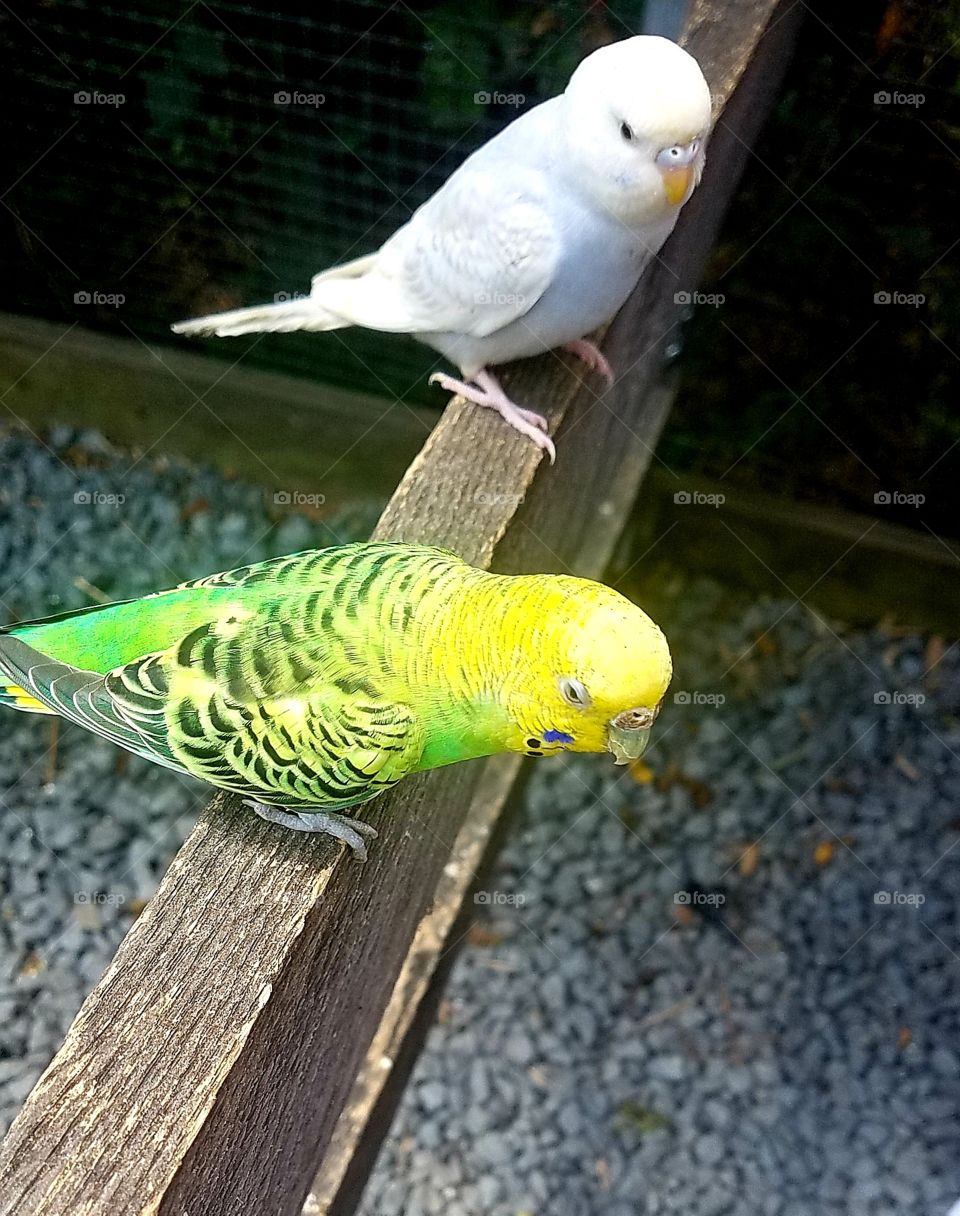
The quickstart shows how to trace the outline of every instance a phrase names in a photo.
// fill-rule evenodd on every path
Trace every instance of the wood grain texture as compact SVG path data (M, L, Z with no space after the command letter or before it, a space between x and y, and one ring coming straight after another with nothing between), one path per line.
M596 382L587 379L566 410L559 430L556 474L577 486L575 497L556 498L549 478L537 479L529 488L492 560L498 570L567 570L598 578L608 564L653 457L653 450L673 399L675 377L664 361L664 352L677 340L683 308L673 304L674 295L695 285L741 171L748 149L773 101L795 37L801 8L788 5L744 5L741 36L729 5L693 4L688 38L710 78L720 120L711 148L706 178L685 211L675 236L662 253L663 266L643 283L605 335L604 349L617 371L630 368L629 375L598 400ZM350 1216L359 1200L365 1173L388 1126L436 1000L425 994L424 956L418 953L405 963L383 1021L392 1029L369 1054L304 1209L304 1216ZM447 964L461 924L450 916L454 902L463 902L471 887L468 874L459 876L460 893L449 886L420 929L443 944L437 955ZM473 847L473 809L457 839L456 854L462 856ZM670 525L645 533L642 554L653 553ZM490 848L475 865L480 874L491 867ZM510 383L517 400L519 376L526 368L519 364ZM721 6L727 15L725 36L717 13ZM490 491L506 493L498 477ZM672 476L663 466L657 466L666 481ZM567 356L549 356L554 365ZM415 1006L424 1001L425 1017ZM712 50L700 51L706 39Z
M375 1109L388 1116L393 1110L388 1094L400 1085L417 1052L410 1049L426 1030L426 995L434 986L438 968L449 965L453 951L471 922L462 913L465 893L474 887L490 852L495 828L502 830L501 815L508 794L515 800L522 759L516 755L493 757L484 770L469 811L438 884L431 908L420 922L385 1011L304 1206L304 1216L320 1216L362 1184L379 1141L370 1135Z
M407 780L364 812L381 834L362 868L325 840L307 838L257 820L229 797L217 796L172 865L156 897L128 935L0 1149L0 1214L43 1216L155 1213L161 1216L290 1216L299 1211L386 1010L397 1026L408 1013L389 1004L420 926L420 977L432 967L451 909L470 885L467 867L442 892L446 921L423 925L468 817L486 762L465 764ZM643 474L667 410L667 395L653 389L678 316L673 293L693 287L752 132L765 107L783 51L774 37L731 102L730 91L753 56L759 34L778 8L775 0L695 4L689 40L717 94L722 123L711 146L708 174L663 258L607 333L605 350L622 378L601 400L595 380L580 382L563 358L550 355L509 370L512 394L544 408L558 433L558 467L543 466L537 451L487 412L453 403L404 477L377 530L379 538L444 543L478 564L507 569L563 569L600 574ZM400 993L401 1005L423 990L419 981ZM344 1211L356 1194L339 1196Z

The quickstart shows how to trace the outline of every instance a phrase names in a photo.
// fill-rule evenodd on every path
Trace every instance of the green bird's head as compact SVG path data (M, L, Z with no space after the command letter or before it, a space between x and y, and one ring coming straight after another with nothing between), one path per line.
M541 576L524 580L514 610L506 612L501 627L518 635L510 650L513 662L503 690L505 705L514 728L510 749L534 754L562 749L581 752L611 752L620 765L641 757L673 671L668 644L659 627L636 605L603 584L564 576Z

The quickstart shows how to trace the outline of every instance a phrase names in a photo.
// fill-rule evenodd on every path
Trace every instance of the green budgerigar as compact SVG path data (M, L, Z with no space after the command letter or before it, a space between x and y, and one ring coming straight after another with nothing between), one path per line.
M364 543L293 554L203 578L144 598L97 606L0 630L0 702L30 712L57 714L139 755L240 794L263 817L296 829L328 831L365 857L364 838L377 835L369 825L339 813L386 790L409 773L510 750L538 756L564 751L609 752L622 764L641 755L672 673L665 636L643 611L615 591L593 581L558 575L498 575L474 568L448 550L398 543Z

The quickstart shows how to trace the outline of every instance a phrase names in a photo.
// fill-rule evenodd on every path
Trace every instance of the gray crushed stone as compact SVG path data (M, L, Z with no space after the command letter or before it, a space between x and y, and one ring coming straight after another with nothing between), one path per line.
M476 914L479 927L456 962L438 1024L432 1029L362 1202L362 1216L666 1216L944 1216L960 1194L960 915L960 646L948 652L930 676L922 639L848 632L789 602L745 605L727 589L677 576L659 596L657 616L671 638L678 671L648 759L654 781L645 784L597 757L543 762Z
M209 788L130 756L118 766L119 751L76 727L61 725L55 774L49 771L50 719L3 710L0 722L0 1131L5 1129L63 1039L81 1002L106 967L139 908L150 896L209 796ZM45 436L45 445L19 433L0 433L0 613L4 622L28 619L91 604L91 586L111 599L140 595L200 575L304 548L352 540L367 535L379 512L374 504L322 520L276 512L272 492L224 478L213 471L172 461L140 460L113 450L100 434L62 429Z
M643 780L601 758L569 758L540 765L476 917L482 930L468 941L362 1203L362 1216L812 1216L944 1216L960 1192L957 1121L960 1099L960 945L956 894L960 870L960 646L928 674L924 639L845 631L787 603L743 604L731 590L676 575L658 590L656 615L670 635L678 670ZM54 779L49 780L46 720L7 713L0 742L0 1126L8 1124L206 800L206 788L132 758L118 771L116 749L63 727ZM173 462L131 461L96 435L63 430L46 437L47 448L19 435L1 435L0 600L6 620L87 605L90 584L112 598L142 593L245 561L367 534L375 508L324 521L275 514L263 490Z

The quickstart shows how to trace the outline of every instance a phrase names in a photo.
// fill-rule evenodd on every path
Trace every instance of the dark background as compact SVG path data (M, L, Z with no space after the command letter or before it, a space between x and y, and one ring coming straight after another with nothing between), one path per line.
M260 12L231 2L186 4L172 24L170 4L145 0L121 8L78 0L15 1L0 11L9 100L0 113L6 182L0 189L1 309L173 344L167 325L178 318L307 290L312 272L376 248L469 152L517 113L515 103L482 104L476 94L520 94L528 106L561 88L575 62L599 44L643 28L644 0L605 5L582 2L416 6L342 0L307 18L289 1ZM954 483L960 458L955 376L960 345L954 277L959 247L960 3L856 0L842 5L810 4L780 104L757 144L702 288L723 303L697 306L682 327L682 387L660 454L669 467L864 512L956 536ZM422 403L443 404L424 381L436 358L410 339L350 330L326 335L280 335L209 343L213 354L273 369ZM915 506L875 502L877 493L925 494L922 520ZM124 295L122 307L74 302L82 292ZM879 292L925 297L920 305L875 302ZM118 105L74 100L95 92L124 96ZM300 92L324 98L279 105L274 95ZM680 3L656 6L669 23L681 17ZM900 92L923 101L876 101L876 94Z

